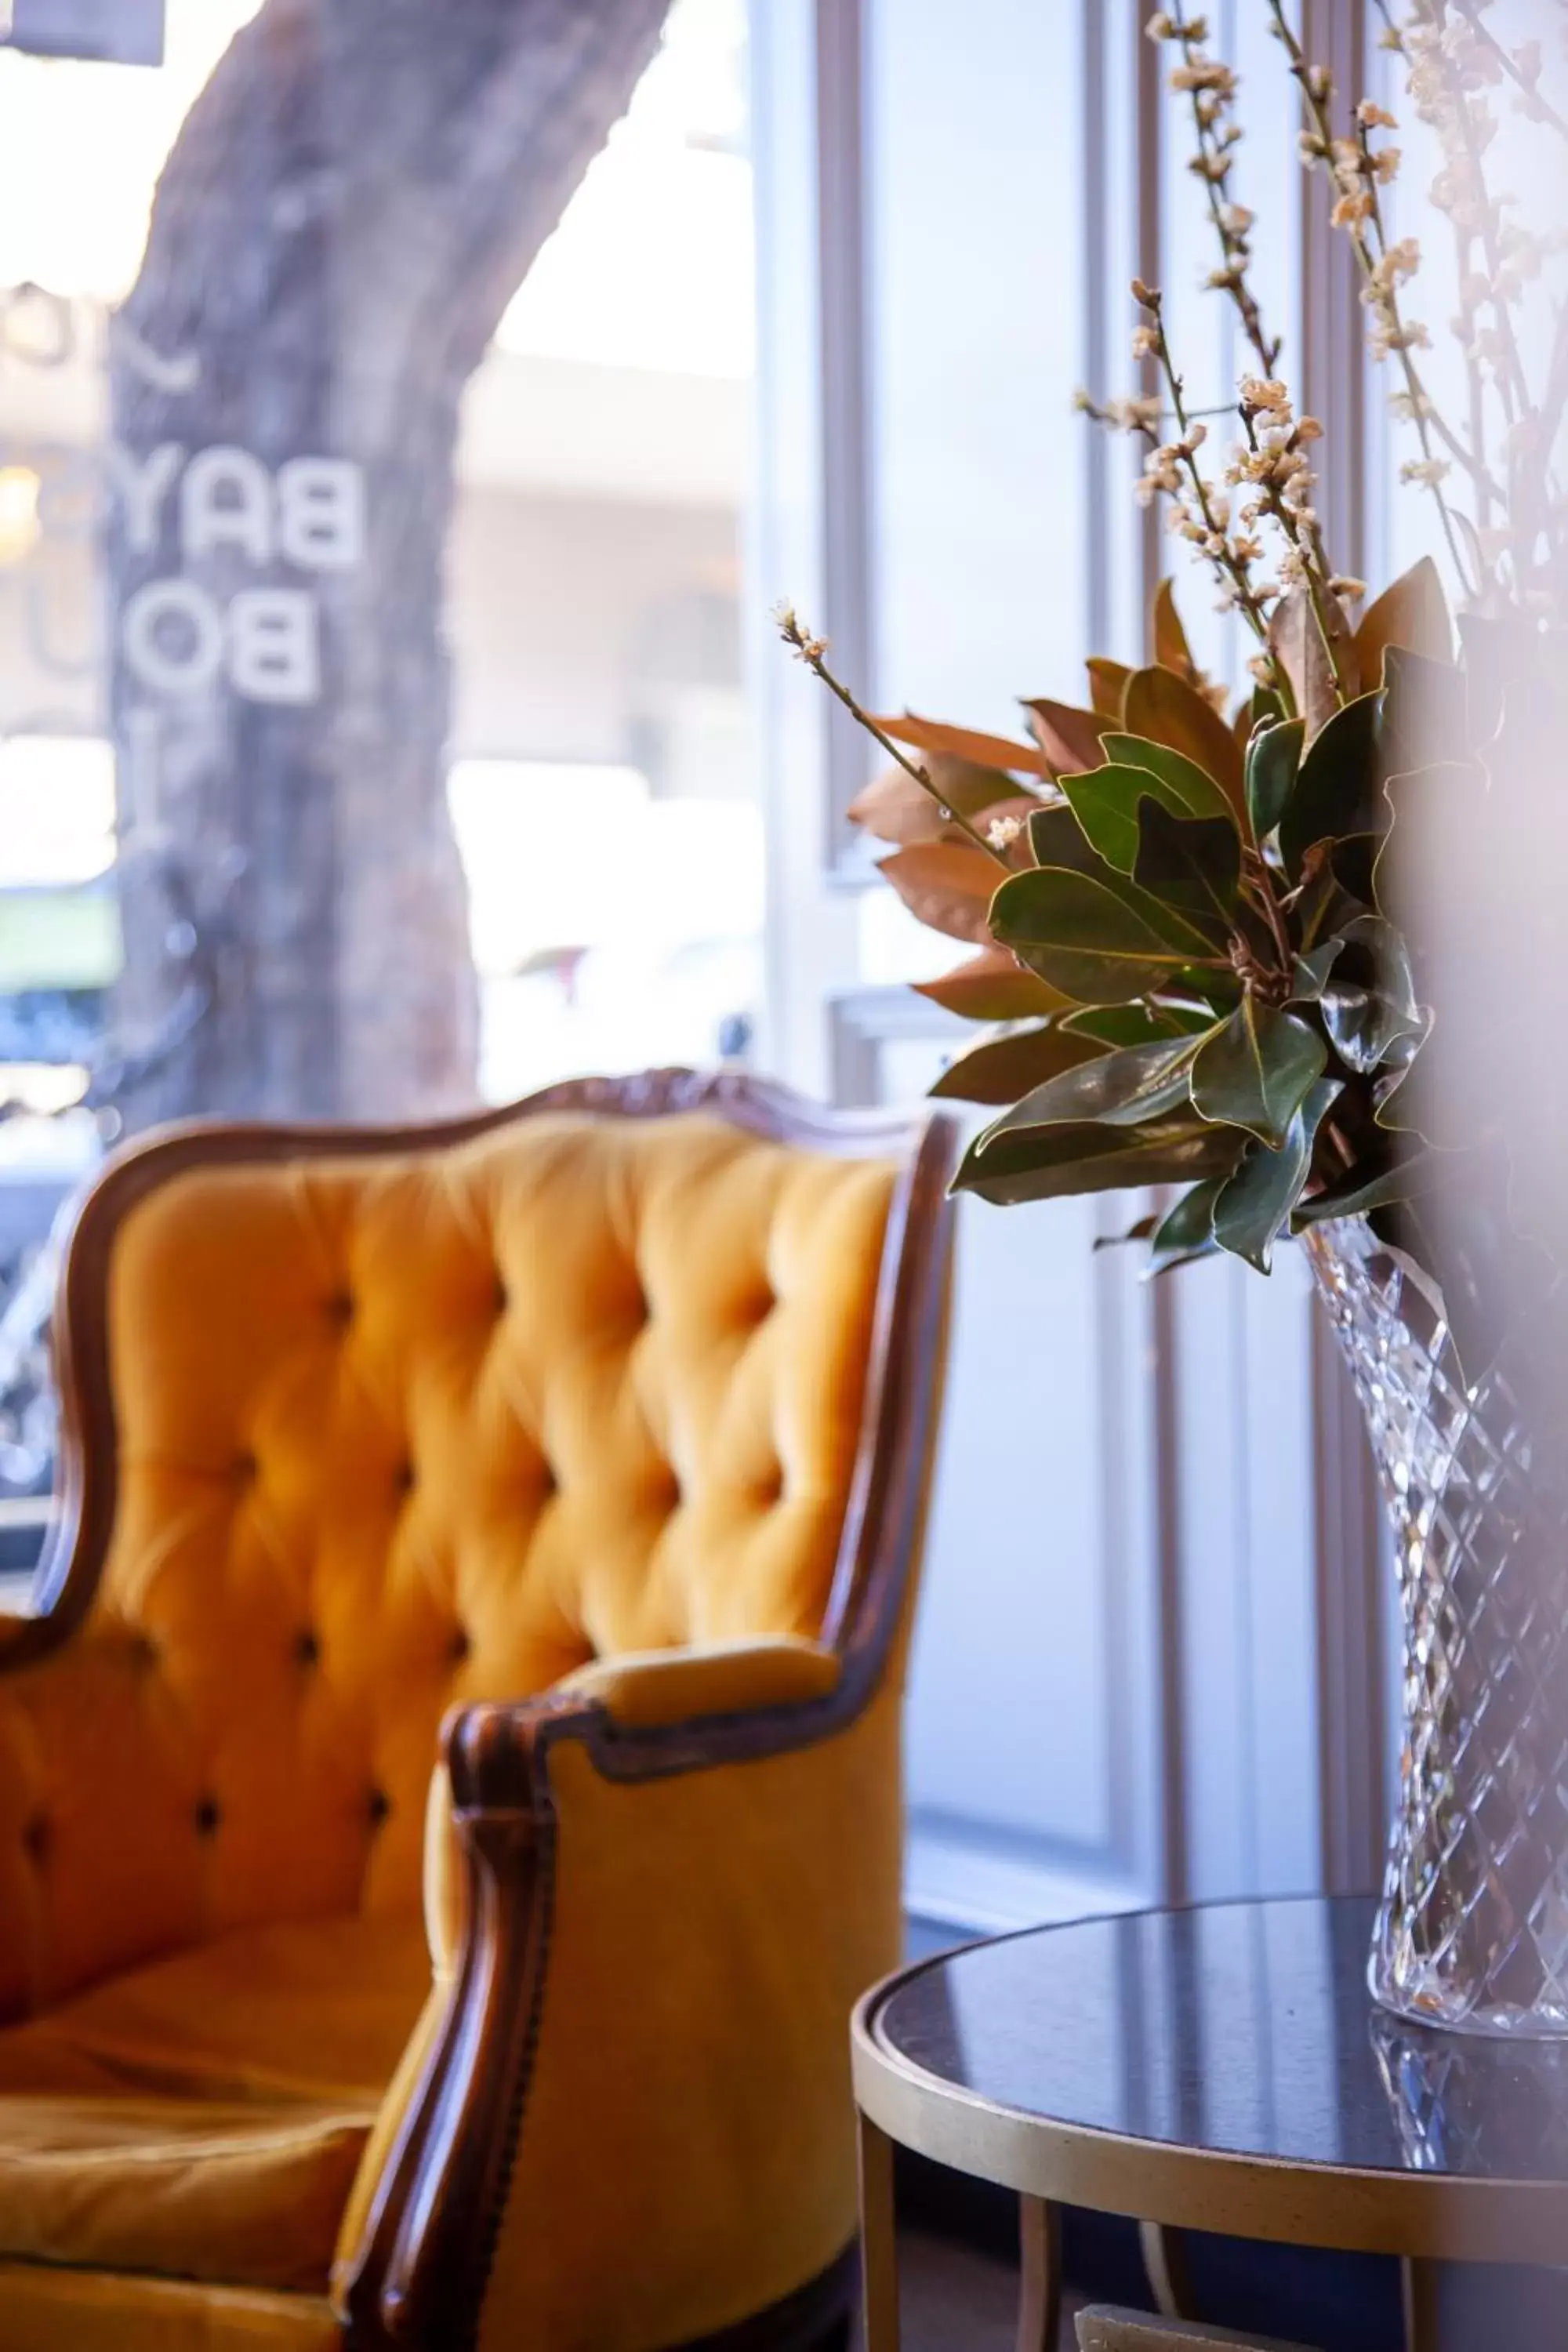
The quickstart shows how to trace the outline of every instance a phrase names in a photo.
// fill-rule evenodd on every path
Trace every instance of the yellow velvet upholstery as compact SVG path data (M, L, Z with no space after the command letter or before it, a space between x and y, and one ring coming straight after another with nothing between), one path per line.
M709 1113L632 1118L544 1111L440 1148L331 1155L220 1153L149 1187L116 1225L107 1267L107 1343L118 1476L111 1533L89 1614L64 1645L26 1661L0 1640L0 2347L315 2347L335 2341L410 2106L449 2008L467 1919L437 1730L450 1706L547 1692L628 1732L828 1700L843 1661L820 1644L856 1465L895 1162L789 1148ZM854 1993L897 1956L897 1675L879 1697L834 1738L778 1756L620 1785L566 1738L550 1764L560 1823L547 1999L482 2326L485 2345L647 2352L788 2292L840 2250L852 2226L843 2014ZM698 2198L712 2211L714 2259L699 2280L675 2212Z
M386 2085L429 1989L429 1963L418 1913L291 1923L240 1932L117 1979L0 2034L0 2247L8 2254L105 2268L134 2268L292 2290L323 2285L345 2201Z
M550 1971L539 2040L479 2352L506 2352L521 2340L542 2352L651 2352L736 2322L823 2271L854 2234L856 2200L847 2005L900 1958L899 1693L892 1683L845 1732L795 1751L678 1777L622 1783L603 1778L578 1742L561 1743L551 1777L560 1826Z

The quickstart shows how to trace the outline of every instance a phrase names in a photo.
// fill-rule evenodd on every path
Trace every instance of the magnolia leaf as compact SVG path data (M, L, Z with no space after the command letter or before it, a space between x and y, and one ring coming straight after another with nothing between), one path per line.
M971 1191L1001 1206L1123 1187L1191 1181L1203 1176L1226 1174L1237 1165L1240 1141L1234 1132L1204 1125L1189 1110L1143 1127L1112 1128L1092 1122L1028 1130L999 1139L982 1159L974 1143L966 1152L952 1182L952 1191Z
M931 753L925 763L942 798L941 804L903 769L893 765L863 789L847 809L849 819L878 838L903 846L952 838L955 830L942 814L942 805L971 821L999 803L1016 801L1020 794L1016 780L999 768L983 766L948 754Z
M1297 957L1292 982L1292 1003L1314 1003L1321 996L1324 985L1344 943L1342 936L1337 933Z
M1245 777L1247 805L1254 840L1261 844L1279 824L1296 781L1305 740L1305 721L1298 719L1267 725L1250 738L1246 756Z
M1382 697L1370 693L1337 710L1310 744L1279 824L1279 845L1287 874L1298 880L1306 853L1318 841L1379 830L1382 806L1379 788Z
M1391 1132L1423 1133L1423 1120L1434 1124L1433 1112L1444 1106L1444 1090L1440 1087L1420 1090L1428 1096L1425 1109L1417 1097L1417 1089L1405 1090L1405 1083L1434 1028L1434 1016L1429 1009L1423 1013L1421 1027L1415 1034L1396 1040L1384 1055L1382 1070L1372 1089L1375 1125Z
M1157 1213L1150 1213L1134 1221L1132 1224L1117 1234L1096 1234L1090 1247L1094 1253L1124 1245L1132 1242L1148 1240L1162 1221Z
M1291 1231L1297 1234L1312 1224L1363 1214L1418 1195L1452 1174L1457 1156L1426 1150L1397 1156L1392 1163L1373 1164L1362 1160L1332 1184L1299 1201L1289 1217Z
M1142 797L1163 797L1161 782L1150 770L1114 761L1083 774L1063 776L1060 786L1073 815L1089 843L1107 865L1122 874L1131 874L1138 851L1137 807Z
M949 936L984 947L991 938L986 914L1001 872L994 859L972 847L939 843L905 848L880 861L879 869L921 921Z
M897 716L877 718L873 723L890 738L926 753L945 753L975 764L1047 777L1051 772L1043 753L1035 746L983 732L935 722L907 712Z
M1104 877L1058 868L1038 868L1006 877L991 905L991 929L994 938L1014 949L1029 968L1079 1003L1099 1004L1146 994L1165 973L1202 962L1209 954L1208 942L1176 913L1107 869Z
M1213 1121L1243 1128L1269 1148L1282 1147L1292 1119L1313 1084L1326 1067L1327 1049L1322 1037L1298 1016L1263 1004L1249 993L1231 1017L1207 1038L1193 1069L1192 1101L1201 1116Z
M1134 883L1201 926L1221 946L1229 939L1237 919L1242 843L1229 812L1219 817L1187 818L1175 816L1159 801L1146 794L1139 800L1137 811L1138 852L1132 872Z
M1121 1127L1155 1119L1190 1100L1190 1068L1202 1039L1184 1038L1142 1045L1108 1053L1086 1043L1089 1058L1037 1086L980 1136L976 1148L983 1156L999 1137L1023 1129L1094 1121Z
M943 1008L965 1018L991 1022L1023 1019L1054 1013L1070 1003L1035 974L1023 969L1008 950L992 943L973 958L934 981L913 983L915 991Z
M1173 583L1168 577L1161 579L1155 590L1152 609L1152 631L1155 663L1186 679L1191 679L1194 667L1186 635L1176 607Z
M1354 634L1353 645L1362 691L1374 690L1383 685L1384 649L1394 646L1447 664L1453 660L1452 634L1447 603L1436 567L1430 556L1425 556L1390 585L1367 607Z
M1226 1179L1213 1176L1201 1181L1182 1195L1163 1218L1156 1222L1152 1236L1148 1272L1151 1276L1214 1254L1217 1248L1213 1231L1215 1207Z
M981 1043L956 1057L929 1090L933 1097L990 1105L1016 1103L1020 1096L1039 1088L1047 1081L1105 1055L1105 1049L1095 1041L1048 1025L1020 1030Z
M1025 702L1031 730L1053 773L1091 769L1102 759L1101 738L1111 720L1105 715L1043 698Z
M1091 702L1094 711L1118 726L1121 723L1126 688L1133 673L1128 666L1100 656L1089 656L1086 663L1089 681Z
M1125 732L1147 737L1182 753L1214 780L1238 815L1242 809L1242 758L1232 732L1201 691L1168 671L1156 667L1137 671L1128 681L1121 721Z
M1214 1210L1214 1237L1217 1244L1267 1275L1271 1269L1273 1242L1289 1220L1308 1179L1319 1125L1342 1089L1340 1081L1324 1078L1312 1085L1277 1150L1257 1140L1248 1145L1239 1166L1220 1190Z
M1375 906L1374 873L1383 836L1373 833L1359 833L1347 835L1332 843L1329 856L1330 872L1342 893L1359 908L1371 911Z
M1103 741L1106 759L1142 769L1152 774L1163 788L1155 794L1174 814L1203 817L1232 816L1232 804L1213 776L1181 751L1142 736L1108 732Z
M1342 951L1321 992L1321 1013L1331 1045L1349 1068L1362 1076L1375 1070L1396 1041L1424 1034L1425 1015L1415 998L1414 981L1403 938L1392 924L1370 913L1349 924L1338 937Z
M1177 1036L1201 1034L1213 1025L1215 1015L1207 1006L1198 1011L1142 1003L1077 1008L1061 1015L1059 1025L1068 1032L1098 1039L1103 1045L1120 1047L1151 1044Z
M1324 644L1322 630L1309 588L1300 586L1292 589L1276 604L1268 625L1268 642L1290 685L1298 714L1304 719L1309 744L1339 707L1340 697ZM1344 670L1354 679L1354 656L1348 625L1338 600L1328 598L1327 610L1329 634Z

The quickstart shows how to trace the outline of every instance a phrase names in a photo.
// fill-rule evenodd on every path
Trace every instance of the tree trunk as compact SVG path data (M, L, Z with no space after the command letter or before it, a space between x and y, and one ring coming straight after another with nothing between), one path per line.
M458 1107L474 1096L476 1002L462 880L444 798L450 661L441 625L459 399L505 306L626 103L658 40L667 0L265 0L192 110L161 178L142 271L111 335L111 486L106 529L126 966L119 1012L128 1047L117 1103L128 1125L191 1112L399 1118Z

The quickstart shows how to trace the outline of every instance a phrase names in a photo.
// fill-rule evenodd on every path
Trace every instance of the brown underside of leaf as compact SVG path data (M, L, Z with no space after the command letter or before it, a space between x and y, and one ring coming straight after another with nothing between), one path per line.
M1041 698L1026 702L1030 727L1042 751L1057 774L1080 773L1102 764L1101 739L1114 722L1108 715Z
M1352 641L1362 692L1376 690L1383 684L1383 656L1391 644L1448 664L1453 658L1452 628L1437 568L1430 557L1424 557L1382 593L1364 612Z
M1269 623L1269 643L1289 681L1299 714L1306 720L1306 740L1309 744L1339 706L1331 667L1310 592L1304 586L1291 589L1277 604ZM1330 626L1336 650L1353 687L1356 664L1350 631L1339 601L1328 598Z
M1193 683L1194 666L1184 629L1176 608L1173 582L1163 577L1157 585L1152 606L1152 629L1155 664Z
M930 1090L934 1097L993 1105L1011 1104L1051 1078L1087 1061L1102 1057L1105 1049L1094 1041L1053 1028L1020 1032L980 1044L956 1058Z
M930 720L909 712L876 719L874 723L896 741L910 745L926 753L946 753L977 764L1041 776L1049 774L1043 754L1036 746L979 731Z
M904 770L893 765L873 780L857 797L847 811L848 818L875 837L901 846L963 838L960 830L942 815L938 801ZM1016 780L997 767L984 766L947 754L931 753L924 762L945 804L972 822L991 807L1016 803L1020 797Z
M1126 732L1142 736L1193 759L1217 784L1238 812L1244 802L1242 752L1231 730L1200 691L1168 670L1153 666L1136 672L1129 680L1124 705Z
M968 1019L1000 1021L1045 1016L1066 1010L1071 1001L1018 963L1009 950L993 943L973 958L936 980L915 984L916 992L945 1009Z
M1133 673L1128 666L1100 656L1089 656L1086 662L1093 709L1112 726L1121 726L1125 689Z
M901 849L879 862L879 870L920 921L945 934L977 946L988 944L990 937L986 918L992 896L1003 877L1003 869L993 858L967 845L937 843Z

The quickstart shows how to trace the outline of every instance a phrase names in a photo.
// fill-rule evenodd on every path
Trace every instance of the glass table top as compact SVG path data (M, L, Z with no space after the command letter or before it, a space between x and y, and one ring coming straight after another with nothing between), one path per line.
M899 1979L875 2014L875 2040L927 2074L1016 2113L1150 2142L1312 2165L1516 2180L1568 2181L1568 2042L1477 2040L1407 2025L1373 2006L1363 1979L1374 1906L1368 1899L1341 1898L1227 1905L1116 1917L1029 1932L932 1960Z

